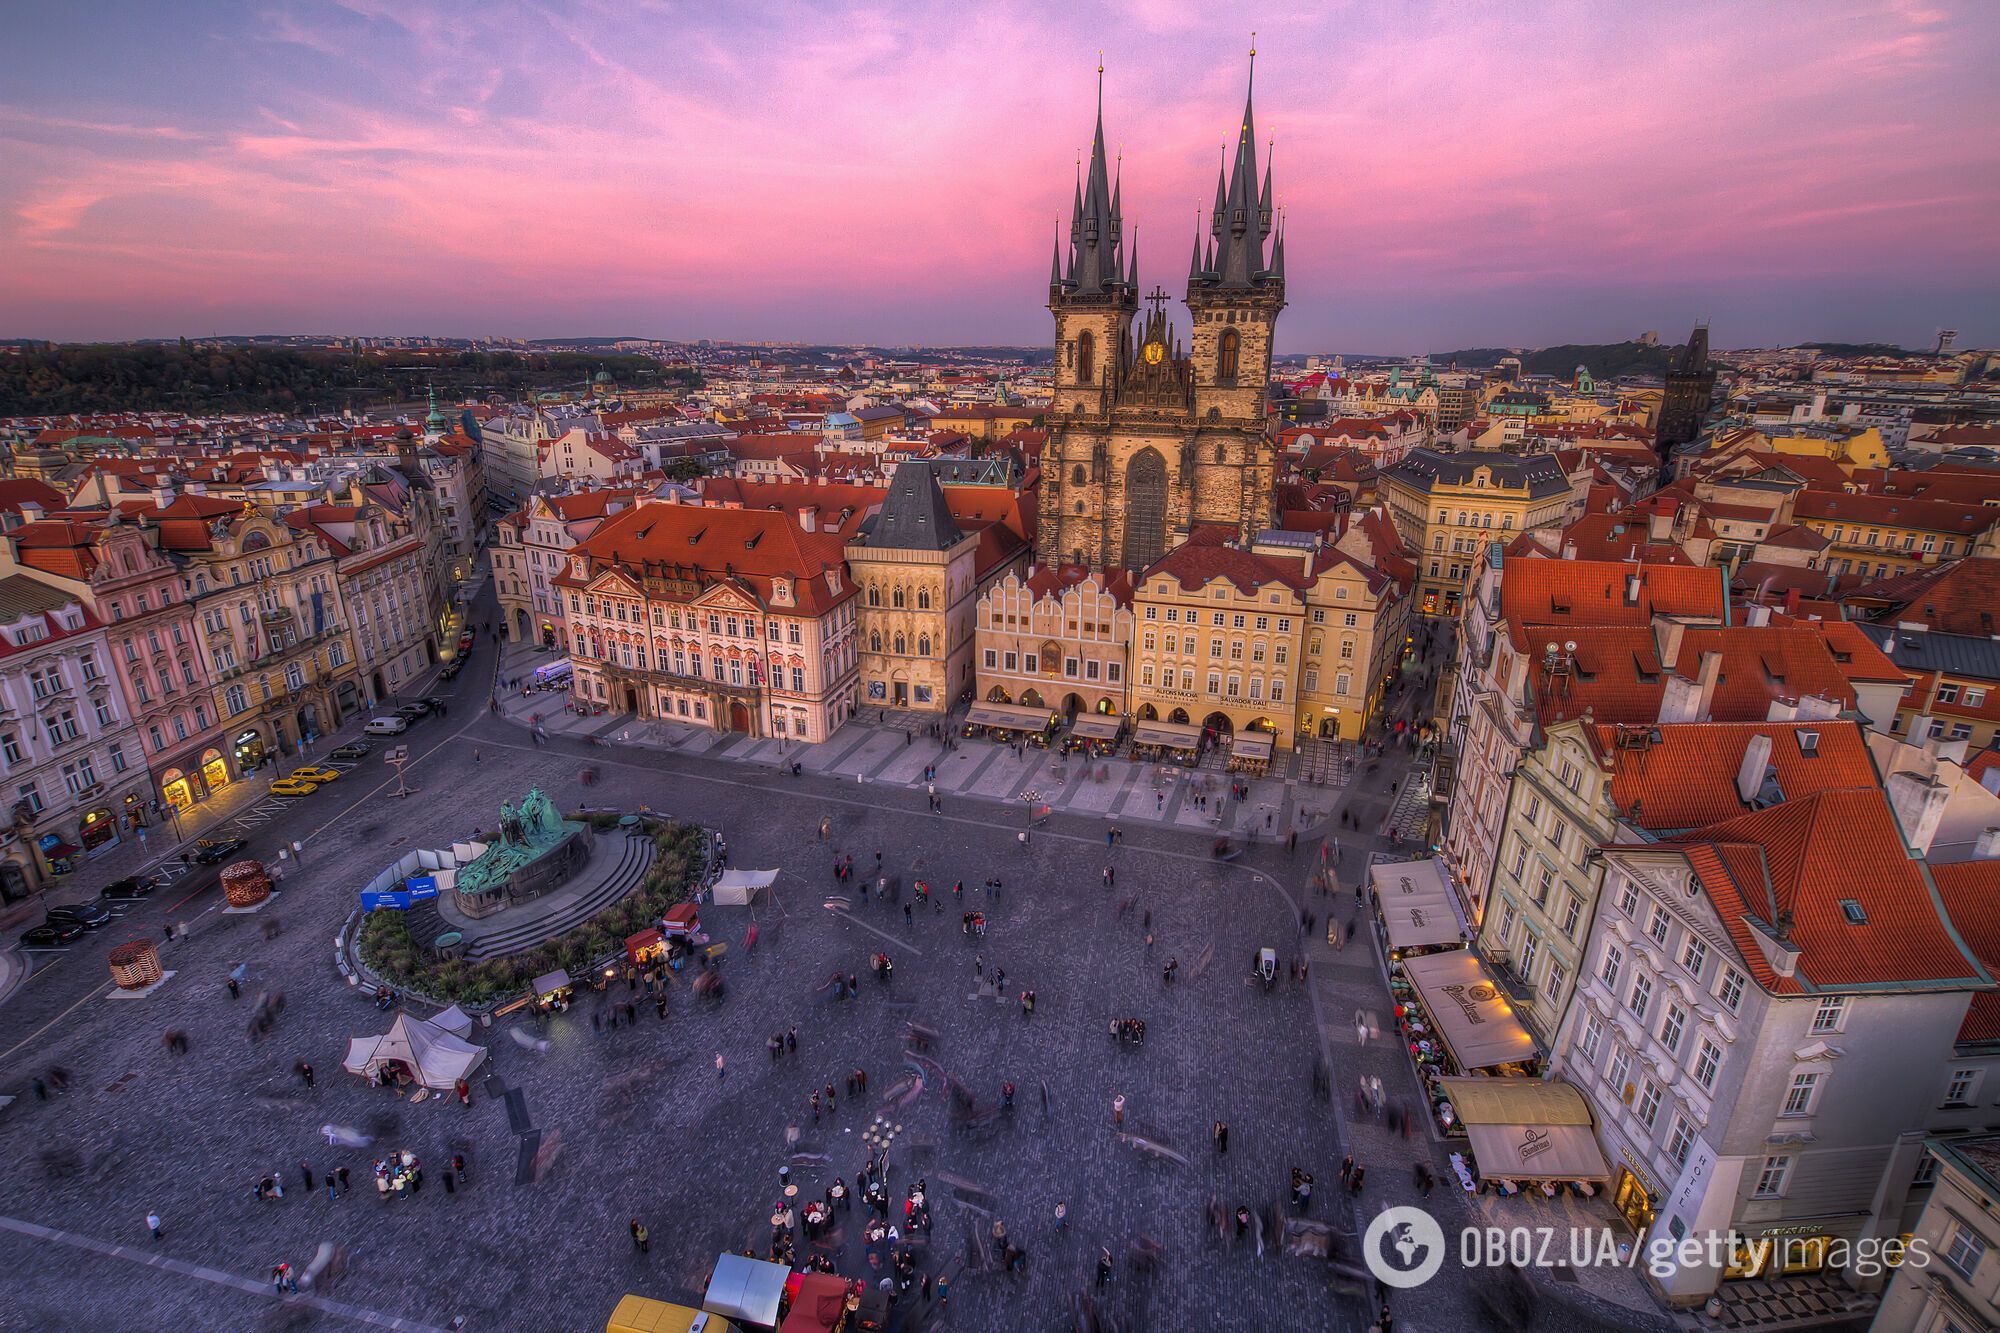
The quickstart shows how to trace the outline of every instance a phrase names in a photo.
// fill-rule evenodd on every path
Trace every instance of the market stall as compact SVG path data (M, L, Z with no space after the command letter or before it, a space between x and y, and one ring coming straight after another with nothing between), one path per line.
M684 902L670 907L661 920L661 934L668 938L692 938L700 929L697 904Z
M1273 754L1275 739L1271 733L1253 729L1236 733L1231 740L1227 771L1246 773L1254 776L1266 773Z
M973 705L968 711L962 733L967 737L983 736L1004 743L1012 743L1016 738L1045 746L1054 724L1054 716L1045 710L1028 706L989 702Z
M849 1281L837 1275L819 1272L797 1272L790 1278L790 1305L779 1333L829 1333L842 1327L848 1308Z
M566 1009L572 998L575 986L566 970L560 968L537 977L530 983L534 1006L543 1011Z
M488 1053L483 1047L471 1045L430 1022L405 1014L398 1017L389 1032L381 1036L353 1038L342 1066L350 1073L382 1083L413 1083L435 1091L451 1090L459 1080L468 1078Z
M1153 720L1137 723L1133 736L1133 752L1136 757L1146 759L1166 758L1176 762L1192 764L1199 760L1202 735L1202 728L1189 724L1179 724Z
M1462 945L1464 936L1442 868L1435 859L1376 863L1369 871L1374 907L1392 957Z
M1594 1135L1593 1118L1588 1102L1578 1089L1565 1081L1522 1078L1448 1077L1436 1080L1436 1089L1450 1117L1463 1127L1480 1177L1495 1183L1502 1193L1513 1193L1531 1185L1551 1196L1564 1185L1586 1195L1609 1180L1609 1169Z
M718 906L747 906L753 903L757 895L768 890L774 884L779 872L775 869L765 870L729 870L717 879L712 888L712 902Z
M1123 733L1123 723L1117 716L1103 714L1078 714L1070 723L1069 734L1064 743L1065 752L1080 749L1093 757L1109 755L1115 748Z
M791 1270L787 1265L758 1260L734 1253L723 1253L718 1257L702 1302L702 1309L751 1326L772 1329L777 1328Z
M624 941L624 949L629 965L638 968L644 968L665 960L666 950L662 932L655 928L649 928L627 936Z

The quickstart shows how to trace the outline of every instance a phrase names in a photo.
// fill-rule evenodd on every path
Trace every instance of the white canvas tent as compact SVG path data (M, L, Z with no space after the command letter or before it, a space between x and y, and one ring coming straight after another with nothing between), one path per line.
M486 1056L486 1048L466 1043L431 1022L406 1015L399 1015L389 1032L381 1036L353 1038L344 1065L348 1072L373 1079L386 1062L401 1062L422 1085L433 1090L450 1090L458 1079L469 1077Z
M471 1018L458 1007L454 1005L428 1019L431 1024L460 1039L469 1038L473 1026Z
M713 886L713 900L716 905L750 905L759 893L770 888L779 874L778 870L732 870L724 873Z

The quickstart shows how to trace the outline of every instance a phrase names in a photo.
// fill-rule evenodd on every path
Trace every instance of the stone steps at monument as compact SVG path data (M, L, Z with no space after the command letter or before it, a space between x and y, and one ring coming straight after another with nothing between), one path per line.
M404 918L406 926L412 938L426 947L452 928L431 901L423 901L412 904L405 912Z
M650 835L627 835L613 867L594 884L584 889L576 900L547 915L471 940L464 956L469 961L481 961L525 949L582 923L625 895L639 883L654 861L657 850Z

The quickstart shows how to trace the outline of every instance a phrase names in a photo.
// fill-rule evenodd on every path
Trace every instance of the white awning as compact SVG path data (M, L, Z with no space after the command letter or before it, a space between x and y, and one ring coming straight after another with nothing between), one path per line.
M770 888L780 873L777 869L765 870L731 869L718 878L713 888L713 900L716 905L749 905L759 893Z
M1270 733L1254 730L1248 730L1234 734L1231 743L1232 757L1251 760L1268 760L1273 753L1274 739Z
M1442 870L1435 858L1411 861L1378 863L1370 868L1370 881L1386 925L1390 948L1398 949L1447 944L1462 940L1462 932Z
M1446 1042L1462 1070L1472 1070L1531 1059L1536 1051L1534 1040L1514 1017L1504 992L1487 973L1477 958L1464 949L1403 959L1401 965L1418 992L1433 1024L1432 1030Z
M342 1066L358 1076L373 1077L384 1062L401 1062L423 1086L436 1090L450 1090L459 1079L468 1077L487 1054L485 1048L467 1043L425 1020L401 1014L388 1032L381 1037L351 1039L349 1051Z
M1012 730L1040 731L1049 726L1051 715L1047 710L1017 705L994 703L972 705L967 714L968 724Z
M1440 1092L1450 1101L1485 1175L1516 1179L1607 1181L1610 1173L1594 1134L1592 1113L1585 1097L1575 1086L1561 1080L1473 1078L1448 1078L1437 1081Z
M545 996L572 985L572 980L565 969L557 969L553 972L536 977L530 985L536 997Z
M1198 748L1202 733L1198 726L1155 721L1138 722L1134 735L1134 743L1179 749L1192 750Z
M791 1271L788 1266L725 1252L719 1256L702 1302L702 1309L735 1320L762 1327L776 1327L781 1302Z
M1121 720L1115 716L1092 714L1080 714L1071 722L1071 732L1077 737L1100 740L1117 740L1121 729Z

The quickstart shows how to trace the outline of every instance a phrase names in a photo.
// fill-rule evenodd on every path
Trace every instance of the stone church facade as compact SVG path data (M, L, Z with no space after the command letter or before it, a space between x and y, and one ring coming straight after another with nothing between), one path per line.
M1041 476L1037 555L1040 563L1143 569L1185 539L1196 525L1226 527L1244 543L1269 523L1277 443L1267 428L1267 392L1275 322L1284 305L1284 239L1274 220L1269 162L1258 186L1253 116L1247 99L1233 168L1226 180L1219 172L1209 238L1193 249L1185 301L1191 323L1185 339L1167 315L1168 295L1158 288L1141 300L1136 248L1124 236L1121 183L1109 179L1101 105L1087 181L1078 183L1067 250L1059 242L1051 268L1048 303L1056 324L1056 367Z

